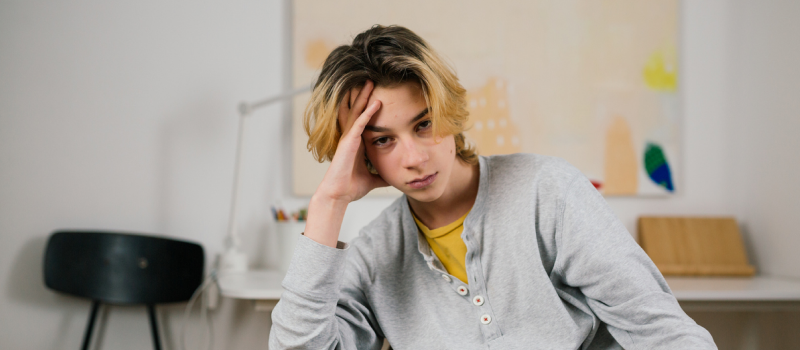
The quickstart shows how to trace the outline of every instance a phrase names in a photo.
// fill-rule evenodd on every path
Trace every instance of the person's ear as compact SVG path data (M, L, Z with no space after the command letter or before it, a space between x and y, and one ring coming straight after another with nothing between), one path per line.
M374 175L378 175L378 173L371 162L365 154L365 158L364 158L366 166L369 172Z

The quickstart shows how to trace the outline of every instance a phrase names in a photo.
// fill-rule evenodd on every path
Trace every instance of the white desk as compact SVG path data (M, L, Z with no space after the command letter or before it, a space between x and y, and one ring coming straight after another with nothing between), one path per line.
M676 298L684 309L688 311L764 311L793 309L800 310L800 280L763 276L757 276L752 278L706 277L667 277L667 282ZM255 300L257 310L271 310L278 301L283 290L280 284L284 276L282 272L267 270L255 270L246 272L222 274L219 279L222 296L233 298Z
M284 273L279 271L267 270L253 270L244 272L229 272L220 274L218 280L220 288L220 292L223 296L232 298L254 300L256 311L271 311L279 299L283 291L281 284L284 277Z
M800 310L800 280L766 276L756 276L751 278L729 277L666 277L667 282L676 298L685 311L761 311Z
M281 283L284 277L284 272L269 270L250 270L252 271L225 273L221 274L218 279L220 286L222 295L228 297L240 299L263 300L278 300L283 290Z

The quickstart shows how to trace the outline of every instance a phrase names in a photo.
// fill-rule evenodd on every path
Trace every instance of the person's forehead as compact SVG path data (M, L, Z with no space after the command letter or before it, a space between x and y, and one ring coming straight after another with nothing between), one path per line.
M376 87L370 97L370 102L377 100L381 100L381 107L369 123L371 125L377 125L382 124L386 126L392 123L416 117L419 112L426 108L426 103L423 95L421 89L413 84L405 84L389 87Z
M424 96L418 83L412 82L409 82L391 86L376 86L373 91L370 97L370 102L376 100L380 100L383 105L404 104L416 104L420 103L425 104Z

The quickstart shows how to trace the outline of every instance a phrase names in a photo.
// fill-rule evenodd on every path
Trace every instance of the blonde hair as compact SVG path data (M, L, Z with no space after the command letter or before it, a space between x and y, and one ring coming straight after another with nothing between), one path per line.
M477 151L467 143L463 134L468 115L466 107L466 91L461 85L451 67L420 37L408 29L400 26L375 26L357 35L351 45L339 46L330 53L314 86L311 99L305 109L303 126L309 138L307 148L319 162L332 160L342 133L338 124L338 108L346 93L353 88L363 86L367 80L373 81L376 86L392 87L411 80L419 83L429 109L433 134L441 136L454 135L457 156L468 164L477 164Z

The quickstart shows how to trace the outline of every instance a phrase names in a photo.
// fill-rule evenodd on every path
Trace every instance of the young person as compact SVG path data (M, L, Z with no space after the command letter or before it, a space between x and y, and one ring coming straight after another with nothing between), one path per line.
M380 349L384 338L396 349L645 349L716 349L710 334L683 312L657 268L616 218L600 194L578 170L559 158L528 154L479 157L462 136L467 118L465 92L452 71L423 39L406 28L376 26L356 36L351 45L340 46L327 57L305 114L305 130L310 136L308 147L319 161L331 161L327 174L310 201L306 231L299 241L283 284L285 291L273 312L269 349ZM367 225L349 245L337 240L347 204L382 186L393 186L405 194Z

